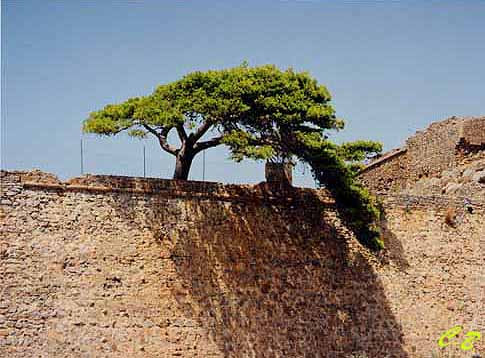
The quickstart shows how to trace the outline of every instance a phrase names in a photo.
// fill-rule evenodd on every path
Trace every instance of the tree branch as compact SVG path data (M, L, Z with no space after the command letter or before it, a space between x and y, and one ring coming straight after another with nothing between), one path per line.
M128 129L134 125L130 124L128 125L123 127L113 132L112 134L115 135L123 131Z
M209 130L212 125L212 124L207 121L207 120L202 123L202 124L197 130L196 132L190 134L189 138L190 142L195 143Z
M201 142L199 142L194 145L194 149L196 153L197 153L206 149L217 146L217 145L221 144L222 140L222 136L220 136L207 141Z
M176 129L179 137L182 143L185 143L187 140L187 135L184 128L182 124L180 124L176 126Z
M145 124L142 124L143 127L158 138L161 148L167 152L174 155L177 155L178 151L178 149L168 143L167 138L168 132L169 132L171 128L168 128L168 130L165 126L159 134L156 130Z

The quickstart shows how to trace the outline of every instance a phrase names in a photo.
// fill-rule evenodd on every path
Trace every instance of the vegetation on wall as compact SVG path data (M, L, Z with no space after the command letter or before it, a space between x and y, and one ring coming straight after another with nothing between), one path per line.
M347 157L342 154L342 148L325 140L309 140L303 137L297 146L300 158L311 166L313 175L317 182L331 192L336 202L337 208L341 217L363 245L375 251L384 247L381 239L378 224L380 217L380 210L376 200L356 178L358 165L352 162L346 162ZM362 147L360 155L364 155L369 150L380 150L380 144L368 142L366 147Z
M191 163L196 155L206 149L225 144L230 150L232 160L240 161L246 158L260 160L275 158L285 161L301 160L309 164L312 168L315 179L334 194L341 215L363 244L372 249L381 247L376 226L379 215L374 202L369 193L354 179L363 159L381 152L381 144L369 141L359 141L337 145L329 140L330 131L337 131L344 128L344 121L336 117L329 91L306 72L296 72L290 69L283 71L272 65L252 67L244 63L237 67L221 70L193 72L174 82L158 86L151 95L129 99L119 104L111 104L98 111L92 112L83 125L83 130L88 133L111 136L124 131L135 137L156 136L162 150L176 157L174 179L188 179ZM169 142L168 137L171 130L178 134L178 146Z

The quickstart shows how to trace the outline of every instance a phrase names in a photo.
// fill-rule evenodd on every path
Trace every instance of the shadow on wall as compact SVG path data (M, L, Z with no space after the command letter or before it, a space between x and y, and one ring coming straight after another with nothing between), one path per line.
M256 205L239 203L193 199L179 202L178 223L171 223L161 216L151 221L152 231L172 261L178 283L169 287L177 308L185 318L198 322L225 357L313 357L344 358L356 353L366 353L368 357L382 357L403 358L408 356L403 347L401 326L391 311L382 286L362 249L338 224L333 209L315 210L319 206L307 201L305 206ZM389 231L386 241L395 242L389 246L397 252L388 254L393 260L403 255ZM123 213L130 222L137 215L135 207ZM401 259L402 268L406 266L405 260Z
M380 256L380 261L385 264L393 262L396 267L401 271L405 271L409 268L409 264L405 258L403 246L401 242L390 228L385 210L381 210L380 225L381 234L385 244L385 248L384 252Z

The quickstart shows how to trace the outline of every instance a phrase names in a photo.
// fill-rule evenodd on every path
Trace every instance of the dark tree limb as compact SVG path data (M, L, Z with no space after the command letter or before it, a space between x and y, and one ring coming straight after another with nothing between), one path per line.
M167 129L166 127L163 128L159 134L155 129L145 124L142 124L143 127L158 138L161 148L167 152L173 155L177 155L178 151L178 149L168 143L167 138L168 133L170 130L170 128Z
M190 134L189 139L191 143L195 143L209 130L212 125L209 121L204 121L200 127L198 128L196 132Z
M193 150L197 153L204 150L209 148L214 147L222 143L222 136L220 136L207 141L201 142L196 143L193 148L195 149Z
M185 143L187 140L187 135L183 126L183 124L180 124L176 126L176 129L179 137L182 143Z
M131 125L131 123L130 125L125 126L113 132L112 131L112 135L114 135L118 134L123 131L128 129L133 126Z

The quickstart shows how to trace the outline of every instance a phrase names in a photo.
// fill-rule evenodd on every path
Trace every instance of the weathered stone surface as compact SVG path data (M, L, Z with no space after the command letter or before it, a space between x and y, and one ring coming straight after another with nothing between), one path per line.
M481 184L485 184L485 170L480 170L473 174L472 180Z
M484 206L477 201L473 215L466 212L460 199L443 196L425 196L394 194L383 197L386 213L383 222L387 250L376 258L362 248L339 221L330 198L325 192L290 188L283 193L272 190L270 186L227 186L219 184L101 176L82 177L66 183L56 183L36 172L36 180L23 180L27 174L2 172L2 200L6 197L3 190L10 185L20 185L20 193L9 197L13 204L2 208L0 224L0 357L19 357L348 357L353 353L366 353L368 357L425 357L438 348L436 342L442 332L457 324L484 332L484 318L480 311L484 288L483 284ZM446 209L455 207L458 225L454 229L445 225ZM324 201L323 211L316 210L315 201ZM483 344L476 344L477 352L483 352Z
M392 191L408 189L422 179L437 177L448 178L456 178L460 176L463 182L470 181L475 168L463 168L464 172L457 173L455 169L469 162L476 161L476 155L484 158L485 140L485 117L473 118L464 118L452 117L446 120L433 123L424 131L419 131L413 136L407 139L403 148L386 153L383 157L372 162L363 170L360 176L361 180L374 192Z

